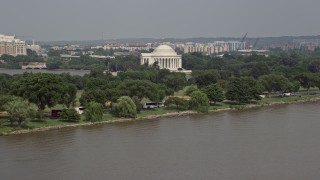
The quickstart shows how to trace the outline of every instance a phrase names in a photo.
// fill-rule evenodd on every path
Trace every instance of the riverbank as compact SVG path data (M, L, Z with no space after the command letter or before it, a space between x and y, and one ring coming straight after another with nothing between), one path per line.
M104 115L104 120L99 122L86 122L82 121L78 122L68 122L62 121L58 119L52 120L48 120L44 122L28 122L24 128L18 130L14 128L8 129L4 128L0 126L0 136L4 136L21 134L39 132L57 129L66 128L71 128L83 126L88 126L102 124L118 123L134 121L143 120L148 120L161 118L166 117L185 116L187 115L202 114L194 111L183 111L179 112L175 110L162 108L155 110L147 110L140 113L136 119L126 118L118 118L113 116L109 114ZM296 96L280 98L266 98L262 100L255 103L249 104L237 105L230 103L222 103L218 105L214 106L210 106L209 113L213 113L218 112L232 110L240 110L258 107L271 106L282 104L302 103L305 102L320 101L320 95L305 95L303 96Z

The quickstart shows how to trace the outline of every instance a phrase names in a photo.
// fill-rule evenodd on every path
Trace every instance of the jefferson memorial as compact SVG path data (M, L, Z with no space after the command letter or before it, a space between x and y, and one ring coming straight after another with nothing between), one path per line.
M141 65L146 64L147 64L150 66L152 66L157 61L160 68L160 69L164 69L162 68L168 69L172 71L175 71L181 68L182 68L182 59L181 55L177 55L177 54L170 46L166 45L160 45L151 53L141 53L141 57L140 61Z

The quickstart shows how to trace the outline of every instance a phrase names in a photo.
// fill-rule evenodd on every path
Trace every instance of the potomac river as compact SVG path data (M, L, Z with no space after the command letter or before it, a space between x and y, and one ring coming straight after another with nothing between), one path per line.
M0 137L0 180L12 179L37 180L76 179L141 180L145 179L162 180L192 180L203 179L214 180L299 180L303 179L318 180L320 175L320 102L310 102L287 105L278 105L238 111L227 111L201 115L184 116L135 121L123 123L107 124L87 127L69 128L19 135Z

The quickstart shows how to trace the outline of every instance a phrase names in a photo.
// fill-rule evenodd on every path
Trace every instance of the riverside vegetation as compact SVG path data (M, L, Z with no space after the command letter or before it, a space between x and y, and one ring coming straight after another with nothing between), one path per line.
M278 102L288 102L305 101L319 98L319 95L309 95L317 93L320 86L320 55L316 53L297 52L272 54L268 57L255 55L245 57L236 54L226 55L222 58L206 56L196 53L183 55L183 67L193 70L192 78L187 80L185 74L161 69L155 64L151 67L144 65L139 65L139 59L134 57L127 57L128 62L124 60L117 62L122 71L116 77L108 73L103 73L103 68L92 68L91 72L83 77L66 74L57 75L41 73L37 74L27 73L20 75L12 75L0 74L0 120L0 133L6 133L22 129L31 129L44 127L82 124L86 122L107 121L116 120L123 117L130 118L143 118L155 115L160 115L190 110L196 112L206 112L215 110L232 108L237 109L255 105L266 105ZM142 110L142 104L147 101L161 102L165 100L165 107L153 110ZM48 116L52 109L62 109L61 117L53 119ZM85 113L80 116L73 108L80 105L86 107ZM283 97L274 97L285 93L292 93L299 94L299 96ZM189 95L191 100L185 100L173 95ZM92 60L83 56L82 63ZM107 60L99 64L110 64L112 60ZM267 98L260 99L263 93ZM9 59L5 55L4 60Z

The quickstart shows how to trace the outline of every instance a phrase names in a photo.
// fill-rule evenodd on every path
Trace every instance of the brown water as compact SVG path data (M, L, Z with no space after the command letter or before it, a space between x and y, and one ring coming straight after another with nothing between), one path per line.
M166 118L155 120L136 121L136 122L58 130L24 135L5 137L0 137L0 179L43 179L47 180L56 179L126 179L134 180L153 179L179 179L183 180L192 179L262 180L283 180L320 179L320 103L305 103L252 109L243 111L223 112L206 115Z

